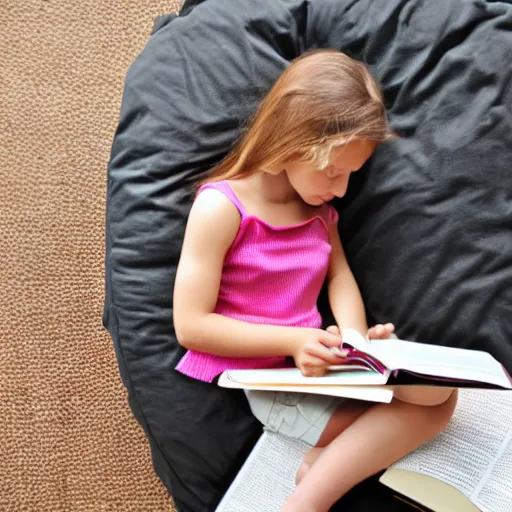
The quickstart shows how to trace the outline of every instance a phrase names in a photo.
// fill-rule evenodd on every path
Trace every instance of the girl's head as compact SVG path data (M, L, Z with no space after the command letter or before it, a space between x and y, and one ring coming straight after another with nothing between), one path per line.
M382 97L379 87L364 65L335 50L316 50L305 54L294 60L279 78L260 105L248 126L245 135L234 149L213 171L211 180L233 179L245 177L260 171L279 174L290 163L299 162L310 165L317 170L328 172L335 152L343 152L343 146L351 147L354 140L366 141L365 150L393 137L393 133L388 124Z

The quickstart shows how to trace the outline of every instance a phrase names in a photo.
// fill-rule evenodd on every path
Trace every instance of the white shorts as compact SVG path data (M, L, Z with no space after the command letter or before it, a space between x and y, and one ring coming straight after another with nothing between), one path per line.
M316 446L331 417L339 406L348 399L325 395L288 392L245 390L252 412L257 419L263 424L265 429L270 431L301 440L312 446Z

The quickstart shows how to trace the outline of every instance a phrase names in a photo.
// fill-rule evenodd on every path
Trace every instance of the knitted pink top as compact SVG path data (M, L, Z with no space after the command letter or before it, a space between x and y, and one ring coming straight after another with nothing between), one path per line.
M319 328L322 321L317 306L317 300L327 273L331 248L328 235L328 224L338 221L338 214L331 205L320 206L318 215L297 225L275 227L254 216L248 214L227 181L208 183L199 189L199 193L206 189L216 189L225 195L238 209L241 219L239 231L225 258L215 313L250 323L271 325ZM188 350L175 369L186 375L209 383L226 369L248 369L284 366L285 357L253 358L229 358Z

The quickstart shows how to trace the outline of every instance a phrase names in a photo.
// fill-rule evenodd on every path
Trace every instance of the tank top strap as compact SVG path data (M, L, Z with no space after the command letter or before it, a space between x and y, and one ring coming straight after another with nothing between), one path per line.
M339 220L339 216L338 212L335 207L330 204L329 203L329 208L328 215L329 223L333 223L337 224Z
M323 220L326 226L328 226L331 224L337 224L339 217L337 210L330 204L326 204L321 207L320 216Z
M247 211L234 192L232 188L227 181L219 181L215 182L210 182L205 184L200 187L197 193L198 194L204 190L208 189L212 189L217 190L227 197L233 204L236 207L240 214L242 219L247 217Z

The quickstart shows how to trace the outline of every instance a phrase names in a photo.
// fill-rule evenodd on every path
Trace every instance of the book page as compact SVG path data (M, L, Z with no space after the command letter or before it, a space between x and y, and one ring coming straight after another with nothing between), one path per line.
M393 397L393 388L390 386L335 386L319 385L313 386L262 384L244 384L231 380L225 371L219 379L218 385L222 387L266 391L294 392L327 395L367 401L389 403Z
M486 352L425 344L395 339L387 339L385 340L373 340L366 346L365 351L375 357L391 370L405 370L426 375L471 381L483 382L507 388L512 390L512 383L499 362Z
M480 488L475 490L475 501L482 510L512 510L512 427L502 442L499 450L492 462L488 467ZM508 410L508 417L502 418L512 424L512 411ZM502 411L504 416L507 411Z
M465 495L483 512L510 512L512 508L512 391L480 390L460 390L458 403L455 414L446 430L433 440L425 444L393 465L392 467L412 471L434 477L453 486Z
M298 368L285 368L283 369L260 369L238 370L228 370L224 372L230 380L243 384L288 385L314 386L321 385L325 386L340 385L381 385L386 384L389 374L379 374L365 370L357 370L332 372L320 377L304 377Z

